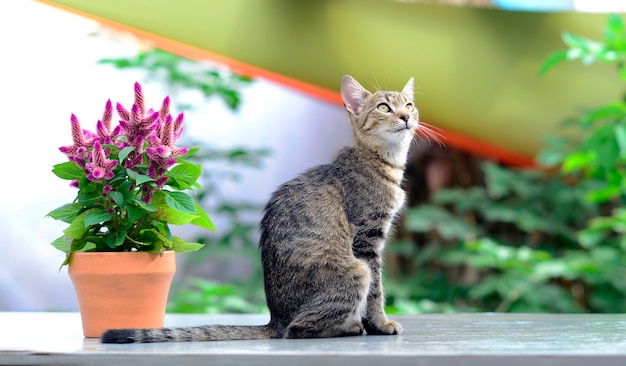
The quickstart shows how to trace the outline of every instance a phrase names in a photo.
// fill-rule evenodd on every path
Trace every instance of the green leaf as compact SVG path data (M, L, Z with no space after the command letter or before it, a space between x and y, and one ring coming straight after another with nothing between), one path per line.
M125 208L127 209L128 217L128 221L129 223L133 223L145 216L149 213L149 212L142 208L137 206L131 205L129 205Z
M618 124L614 126L614 130L615 136L618 146L619 152L619 156L622 158L626 158L626 126L621 124Z
M621 17L617 14L610 14L608 18L607 26L605 29L605 41L610 48L617 50L623 51L626 45L625 40L625 31L624 24Z
M113 191L109 193L109 195L118 206L123 207L125 204L124 196L121 192L117 191Z
M568 59L566 51L561 51L552 54L546 59L540 69L539 74L541 75L545 74L548 70L552 68L556 65Z
M153 197L152 203L157 209L154 217L158 220L163 221L169 224L178 225L183 225L187 224L191 222L199 216L195 213L192 214L188 213L182 212L173 208L166 202L167 198L165 191L156 191ZM195 210L195 203L194 208Z
M603 203L611 200L616 197L617 197L621 194L620 187L615 185L606 185L605 187L592 191L587 194L586 199L592 202L599 203Z
M158 210L158 208L152 204L149 204L144 202L140 200L135 198L132 202L136 205L149 212L154 212Z
M600 243L604 239L605 235L602 231L592 230L585 230L578 233L578 240L581 246L585 248L589 248L594 246Z
M86 252L95 250L97 247L97 245L95 243L91 242L87 242L80 248L74 249L73 252Z
M200 176L202 172L201 166L197 164L189 162L181 162L181 163L173 167L167 174L169 178L174 180L176 184L176 189L190 189L195 184L197 180Z
M172 244L172 249L179 253L183 253L192 251L196 251L200 249L206 245L192 242L188 242L182 239L177 237L173 237Z
M590 126L599 121L604 120L614 121L624 119L626 116L626 105L623 103L612 103L593 109L583 116L581 120L582 125L586 127Z
M154 182L154 179L146 175L143 175L136 172L130 169L126 169L127 175L128 173L129 178L135 181L137 185L140 185L149 182Z
M130 146L123 148L118 154L118 159L120 162L121 164L126 159L131 152L135 150L135 147L131 146Z
M73 240L72 238L66 235L64 235L54 240L51 244L57 249L68 254L71 250Z
M105 211L97 210L93 210L86 215L84 219L84 223L85 227L89 227L93 225L108 221L112 218L112 214L109 213Z
M140 231L140 236L143 238L151 238L148 240L146 240L147 245L155 245L156 252L161 250L159 249L163 247L166 248L172 248L172 242L166 233L164 233L159 230L155 228L145 229Z
M562 168L562 171L567 174L584 168L595 161L596 157L595 153L583 151L579 151L568 155L564 161Z
M82 208L82 206L76 203L66 204L53 210L45 216L68 223L70 223L77 217L79 213Z
M564 43L571 48L578 49L582 49L586 48L585 46L585 42L584 38L581 37L573 34L569 32L566 31L562 33L562 37L561 37Z
M96 244L88 240L74 240L72 244L71 251L72 252L84 252L93 250L97 248Z
M198 217L192 220L190 223L196 226L212 231L216 231L216 228L206 212L205 211L200 205L196 203L196 210Z
M85 234L88 231L85 225L84 220L85 216L91 211L87 211L76 217L71 223L70 226L63 231L64 234L74 239L81 239Z
M78 194L77 199L78 203L83 207L92 207L104 198L102 196L99 192L94 191L89 193L84 193Z
M115 231L109 232L107 236L105 241L108 247L113 249L123 244L125 240L127 231L129 229L122 227L118 227Z
M475 233L475 229L463 221L463 219L451 214L444 209L434 206L423 205L418 207L412 208L408 210L405 223L407 229L416 232L428 232L436 229L443 238L451 240L462 240Z
M188 194L182 192L178 192L162 191L165 196L165 201L169 207L181 212L185 213L196 214L196 206L194 202Z
M613 128L609 124L597 130L590 141L590 143L597 153L597 162L599 166L607 172L614 171L620 154Z
M52 172L58 177L65 180L77 180L85 176L84 171L74 162L66 162L54 165Z

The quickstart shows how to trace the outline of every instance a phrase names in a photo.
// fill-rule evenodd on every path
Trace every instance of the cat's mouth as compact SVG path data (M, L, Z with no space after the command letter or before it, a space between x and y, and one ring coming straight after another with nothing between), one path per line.
M403 133L407 131L413 130L414 128L411 124L407 123L403 124L394 130L394 132L399 133Z

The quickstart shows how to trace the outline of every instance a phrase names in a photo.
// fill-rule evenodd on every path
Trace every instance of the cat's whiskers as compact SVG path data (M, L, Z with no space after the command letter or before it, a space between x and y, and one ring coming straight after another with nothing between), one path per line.
M381 86L379 81L377 80L375 76L374 77L374 81L373 86L375 91L379 91L383 90Z
M420 121L417 129L416 130L416 134L420 140L428 142L429 144L434 141L441 147L445 147L445 143L442 141L445 137L440 131L442 130L437 127L422 121Z

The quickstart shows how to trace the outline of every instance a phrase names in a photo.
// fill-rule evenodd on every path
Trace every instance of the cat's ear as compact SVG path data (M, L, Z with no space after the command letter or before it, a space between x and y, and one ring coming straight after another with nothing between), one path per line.
M348 111L352 114L356 116L358 115L360 107L366 99L371 93L361 86L355 79L348 75L346 75L342 78L341 89L341 96L345 106Z
M414 79L412 76L408 81L407 83L402 90L402 95L406 98L411 101L414 101Z

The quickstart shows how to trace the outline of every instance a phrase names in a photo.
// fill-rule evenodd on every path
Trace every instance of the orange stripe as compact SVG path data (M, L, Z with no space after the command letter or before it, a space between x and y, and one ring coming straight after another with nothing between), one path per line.
M439 133L444 136L443 142L447 145L453 146L459 149L482 157L486 159L491 160L512 166L523 168L528 168L537 167L533 158L522 154L516 153L485 141L477 139L448 130L438 130Z
M138 29L60 4L54 3L48 0L35 0L43 3L94 20L107 26L128 32L139 38L153 43L156 47L193 60L211 60L226 65L232 70L237 73L266 79L328 102L344 105L338 92L267 70L215 53L177 41ZM494 160L509 165L520 167L532 167L536 164L531 157L505 149L493 144L448 130L441 129L437 131L445 137L443 142L447 145L472 153L490 160Z
M240 74L248 75L267 79L323 100L343 105L340 95L334 91L276 73L238 61L234 59L177 41L138 29L104 18L63 5L52 2L48 0L35 0L96 21L109 27L121 30L132 34L140 39L149 41L156 47L181 56L194 60L211 60L226 65L233 71Z

